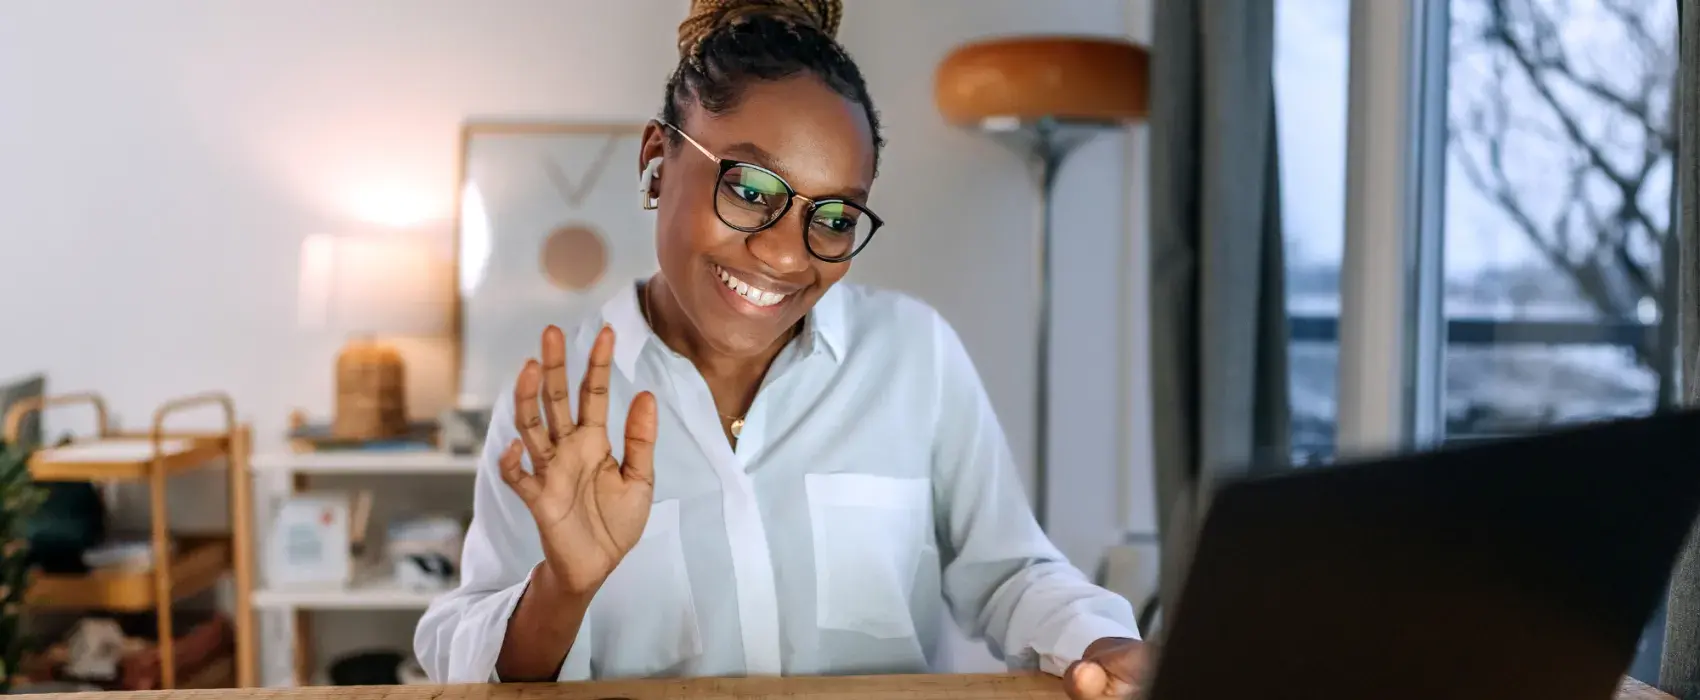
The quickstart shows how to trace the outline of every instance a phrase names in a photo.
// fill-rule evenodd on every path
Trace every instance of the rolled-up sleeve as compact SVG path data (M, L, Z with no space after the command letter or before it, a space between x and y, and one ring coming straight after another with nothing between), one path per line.
M957 622L986 643L1013 668L1033 667L1058 676L1095 640L1107 637L1139 638L1134 610L1127 599L1093 584L1078 568L1070 564L1038 526L1022 487L1008 443L968 353L950 324L935 314L934 326L936 374L939 380L934 455L936 521L943 564L944 595Z
M528 509L501 477L498 458L507 445L519 435L514 427L511 401L497 401L478 464L474 487L473 516L464 542L458 587L434 600L422 616L414 635L414 652L430 680L437 683L499 682L495 669L511 617L530 580L533 569L543 560L540 538ZM559 676L560 680L580 680L589 678L590 645L587 640L590 624L585 621ZM532 469L527 457L524 468Z

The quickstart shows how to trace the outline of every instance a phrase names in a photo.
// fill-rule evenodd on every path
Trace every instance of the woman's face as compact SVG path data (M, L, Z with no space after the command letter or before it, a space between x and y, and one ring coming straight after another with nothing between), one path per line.
M682 138L676 148L666 148L671 130L652 122L647 129L639 167L655 157L665 157L652 189L658 196L657 248L660 266L672 294L704 343L720 353L736 356L760 354L804 317L822 295L848 271L849 262L826 262L810 254L804 238L809 203L798 198L773 226L749 234L726 225L717 215L715 201L721 184L718 164ZM835 93L816 77L805 74L777 81L757 82L747 87L736 109L721 115L709 114L693 104L682 110L678 128L716 157L759 165L781 176L800 196L812 199L841 198L864 204L872 184L875 158L871 130L863 107Z

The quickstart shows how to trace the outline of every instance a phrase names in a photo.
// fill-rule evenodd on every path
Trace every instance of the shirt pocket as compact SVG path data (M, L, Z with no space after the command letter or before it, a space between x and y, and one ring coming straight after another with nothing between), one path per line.
M878 639L911 638L916 634L910 603L915 577L925 549L934 548L931 512L931 481L926 478L901 478L860 473L805 474L805 485L812 528L816 583L817 624L820 628L862 633Z
M701 654L702 644L696 609L686 565L680 527L680 501L666 500L654 502L641 539L617 566L595 596L598 612L592 623L592 664L598 677L641 677L680 671L678 667Z

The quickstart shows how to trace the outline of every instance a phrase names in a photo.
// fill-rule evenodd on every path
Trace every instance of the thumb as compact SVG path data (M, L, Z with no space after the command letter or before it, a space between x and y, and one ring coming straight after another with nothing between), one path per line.
M1131 698L1134 688L1133 684L1113 674L1105 666L1094 660L1080 660L1071 665L1064 674L1065 689L1072 700L1095 700L1109 698Z
M640 392L633 400L626 420L624 459L622 474L627 480L641 481L654 486L653 462L657 432L658 411L654 395L650 392Z

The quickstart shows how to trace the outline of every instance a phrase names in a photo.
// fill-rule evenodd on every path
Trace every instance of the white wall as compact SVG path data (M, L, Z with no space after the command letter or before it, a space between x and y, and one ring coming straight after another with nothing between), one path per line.
M331 363L341 339L296 328L296 258L305 235L371 229L371 221L403 217L445 222L454 207L457 127L467 117L642 120L655 113L674 55L674 26L686 11L684 0L503 0L243 0L149 0L12 0L0 5L0 244L8 263L0 278L0 307L9 328L0 347L0 377L45 369L53 391L91 389L104 393L125 425L136 428L164 398L209 388L230 391L264 449L278 446L288 411L298 406L323 417L331 407ZM945 126L932 108L932 69L949 48L973 37L1018 32L1123 33L1133 19L1124 0L861 0L849 4L841 36L863 66L887 125L889 144L874 200L890 225L851 273L859 281L907 290L933 303L956 324L976 360L1018 457L1025 460L1031 443L1033 190L1019 158L988 140ZM1133 252L1123 246L1138 212L1127 205L1132 173L1129 139L1111 135L1089 145L1070 162L1059 186L1053 439L1053 533L1060 546L1088 571L1122 526L1149 524L1148 459L1126 441L1144 376L1123 359L1144 325L1123 279ZM445 402L450 373L446 343L410 345L416 408L430 412Z

